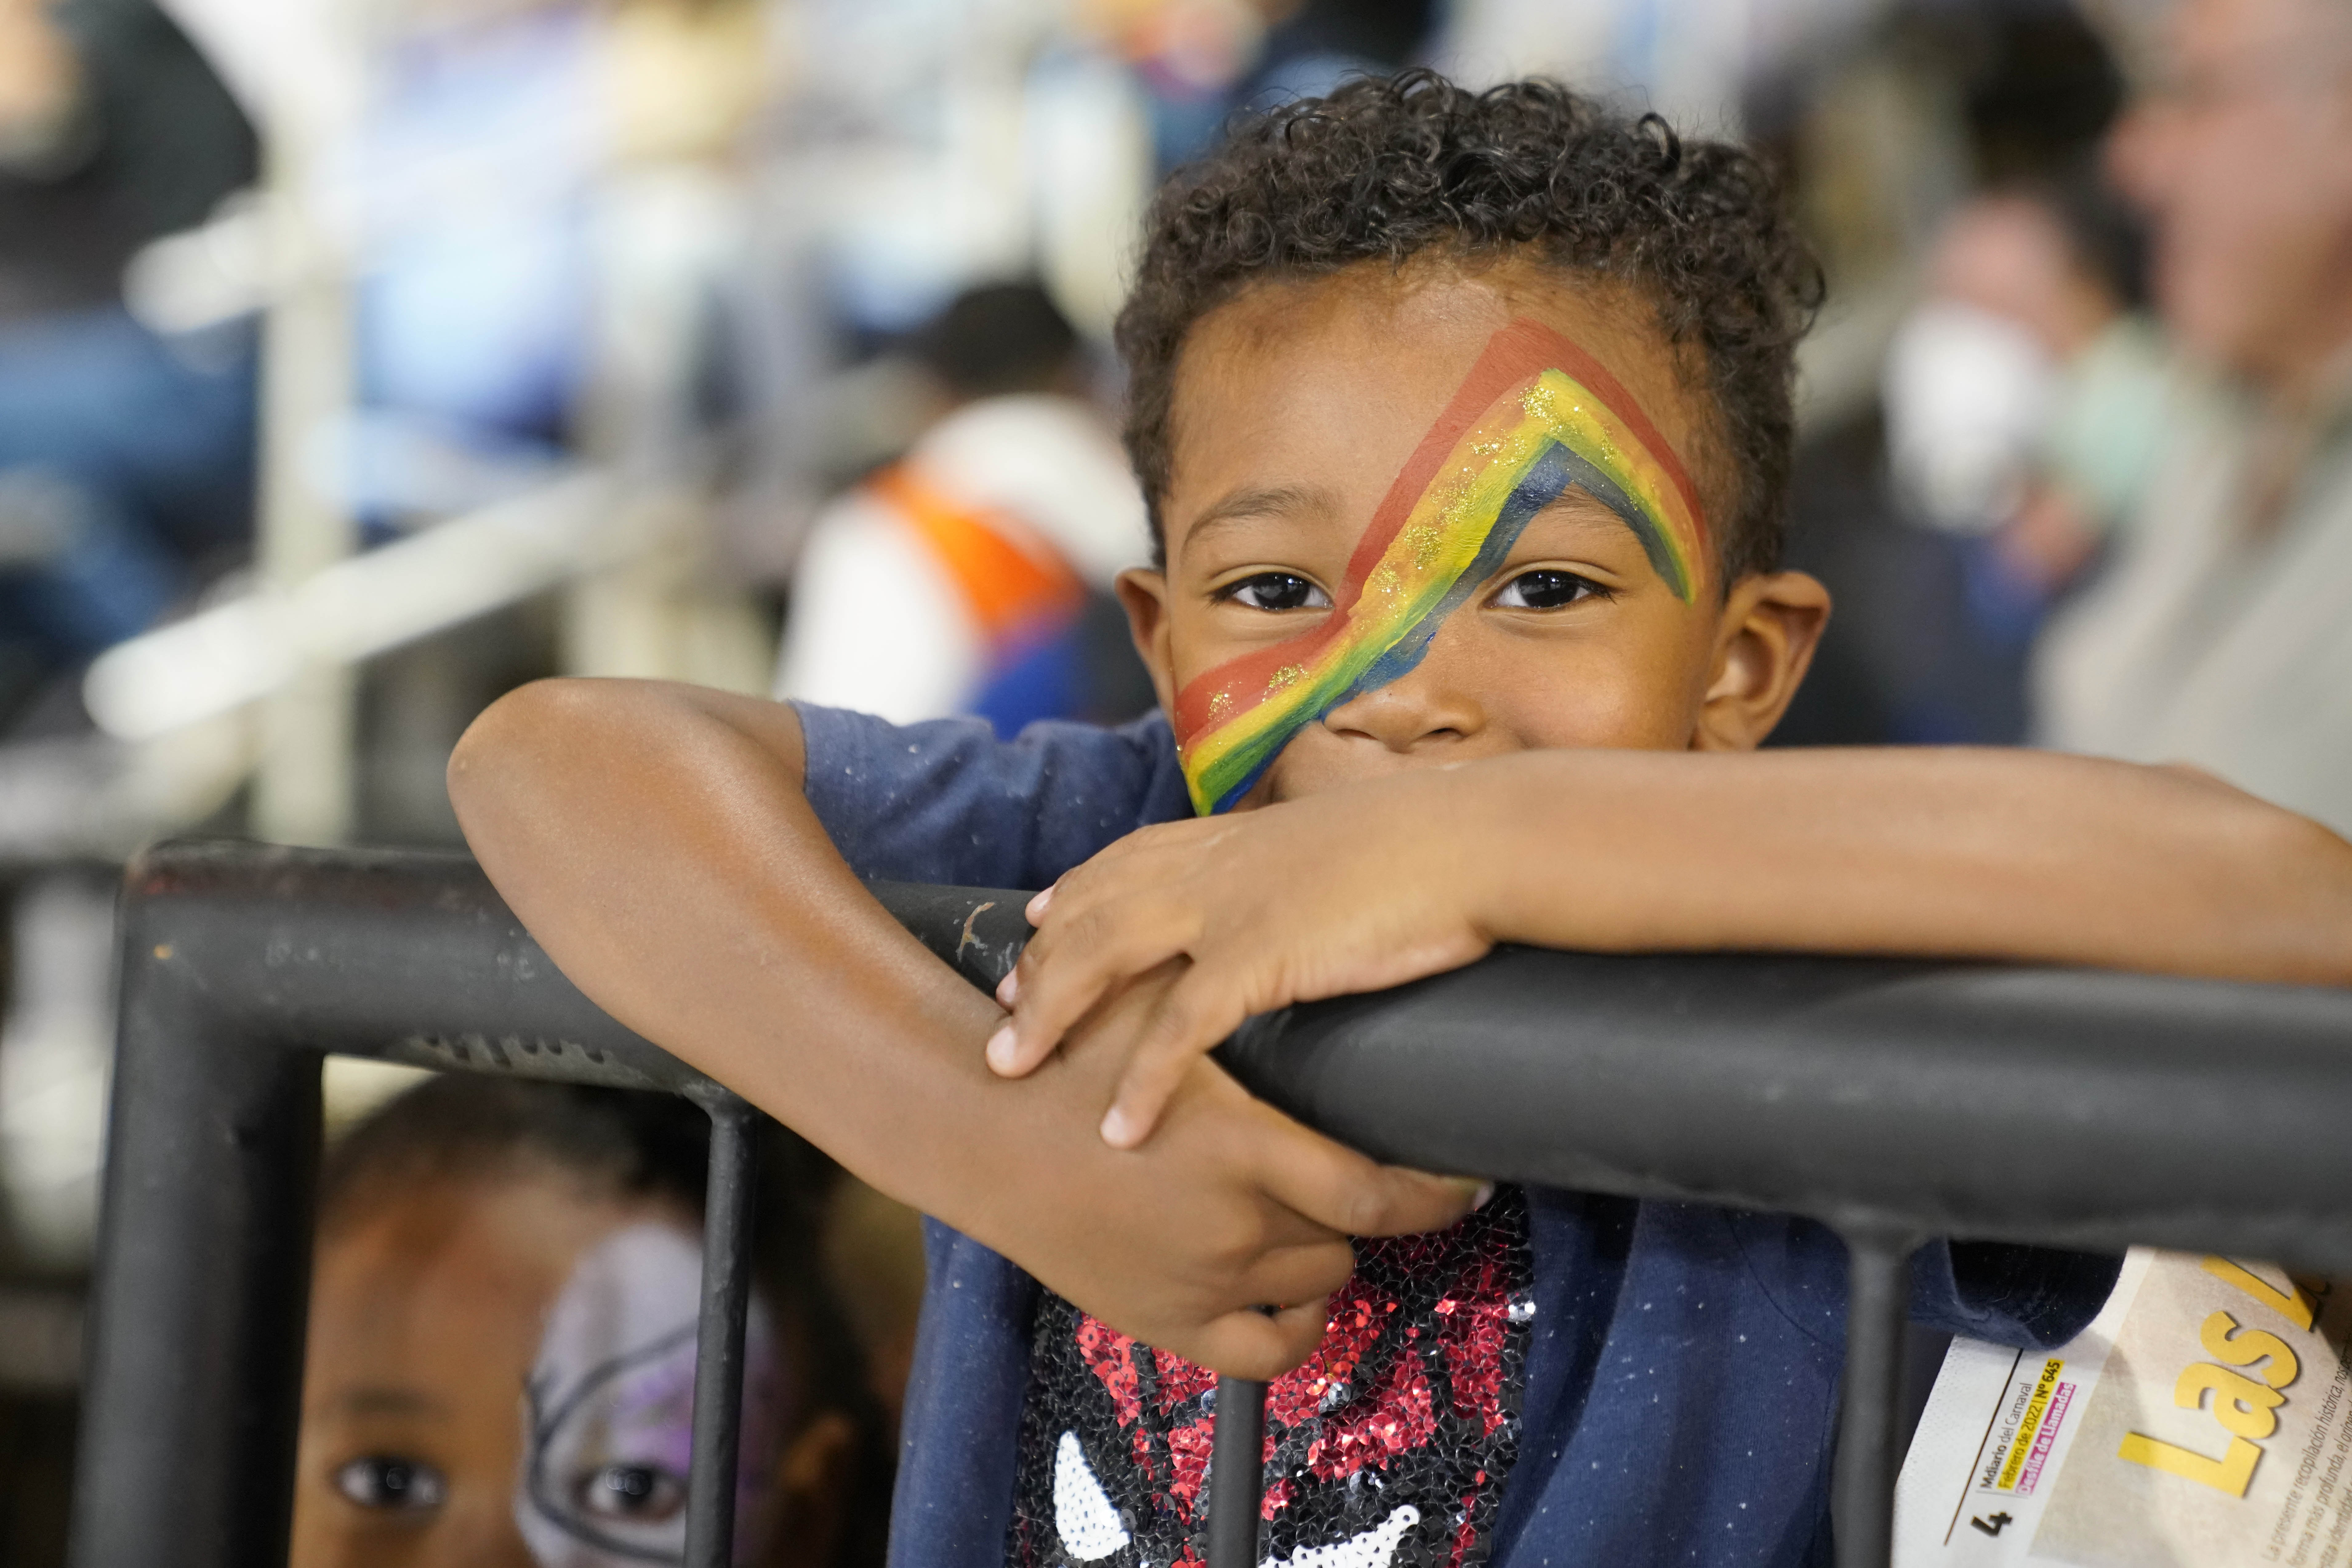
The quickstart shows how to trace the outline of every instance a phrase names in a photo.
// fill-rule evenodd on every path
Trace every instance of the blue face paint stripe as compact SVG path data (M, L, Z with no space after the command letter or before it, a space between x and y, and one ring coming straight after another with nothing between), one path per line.
M1608 477L1587 459L1561 446L1551 448L1561 458L1570 472L1570 485L1586 491L1613 512L1628 528L1642 545L1654 570L1678 595L1684 589L1679 568L1667 543L1653 519Z
M1350 700L1407 674L1422 661L1431 642L1448 618L1499 571L1528 523L1573 483L1573 473L1559 459L1574 457L1557 444L1547 448L1507 498L1476 557L1433 609L1349 688L1341 701Z
M1299 731L1345 704L1405 676L1419 665L1444 622L1500 570L1528 523L1570 488L1589 488L1613 512L1629 504L1618 488L1572 451L1553 441L1509 493L1478 553L1437 605L1325 708L1299 715L1294 722L1270 735L1263 756L1212 808L1221 814L1248 793Z

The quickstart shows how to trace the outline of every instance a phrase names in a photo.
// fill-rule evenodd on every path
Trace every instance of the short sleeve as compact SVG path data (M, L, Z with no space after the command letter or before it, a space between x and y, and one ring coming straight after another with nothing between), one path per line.
M2119 1273L2122 1258L1997 1243L1938 1242L1923 1247L1914 1258L1912 1316L1924 1324L1969 1338L2024 1348L2047 1348L2064 1343L2083 1332L2105 1304Z
M1032 725L1013 741L1000 741L983 720L945 720L899 726L866 715L797 703L806 750L805 795L835 847L856 872L866 879L1015 889L1040 888L1138 827L1190 815L1167 721L1156 713L1116 729L1055 721Z

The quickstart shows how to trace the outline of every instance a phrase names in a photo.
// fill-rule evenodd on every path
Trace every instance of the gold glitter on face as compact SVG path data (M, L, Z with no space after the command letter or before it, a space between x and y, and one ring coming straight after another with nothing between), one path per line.
M1444 532L1434 521L1414 523L1401 531L1401 541L1412 553L1412 564L1417 571L1426 571L1444 544Z
M1648 565L1677 598L1691 605L1704 578L1706 531L1688 477L1608 368L1542 322L1519 320L1496 335L1375 506L1335 583L1323 561L1324 611L1279 639L1251 635L1249 647L1183 682L1171 710L1192 804L1203 816L1234 807L1298 735L1339 707L1416 668L1445 616L1483 604L1477 592L1490 574L1513 562L1519 531L1572 488L1595 508L1612 513L1635 535ZM1362 496L1349 474L1324 492L1343 498L1323 507L1352 513Z

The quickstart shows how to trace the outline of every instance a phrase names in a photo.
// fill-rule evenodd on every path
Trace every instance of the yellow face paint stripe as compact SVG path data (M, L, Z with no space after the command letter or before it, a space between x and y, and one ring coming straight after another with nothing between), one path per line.
M1225 810L1248 791L1297 731L1352 698L1394 680L1417 665L1443 620L1500 566L1528 521L1569 488L1580 488L1612 508L1638 536L1661 579L1689 603L1704 574L1706 531L1693 486L1650 422L1613 377L1564 337L1524 320L1498 331L1384 499L1353 554L1339 605L1314 630L1230 662L1189 684L1179 695L1174 718L1181 763L1197 813Z

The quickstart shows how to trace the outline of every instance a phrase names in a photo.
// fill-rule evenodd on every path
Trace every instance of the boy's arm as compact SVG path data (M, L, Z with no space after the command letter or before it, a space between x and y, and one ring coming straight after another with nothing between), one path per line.
M1017 1003L1014 1020L988 1047L999 1071L1025 1072L1052 1053L1067 1023L1127 976L1181 957L1190 968L1157 1004L1103 1133L1121 1147L1140 1143L1176 1071L1253 1013L1302 1000L1386 987L1471 961L1498 941L1584 950L1771 950L1941 956L2084 964L2243 980L2352 985L2352 846L2326 829L2196 772L2021 751L1893 749L1720 754L1601 751L1528 752L1401 774L1248 813L1145 830L1069 874L1031 914L1042 927L1001 996Z
M876 1186L978 1237L1114 1326L1223 1370L1263 1377L1301 1360L1321 1334L1321 1301L1353 1265L1344 1236L1418 1230L1449 1223L1469 1204L1470 1184L1378 1167L1252 1100L1210 1063L1185 1078L1171 1106L1167 1142L1140 1156L1107 1149L1094 1134L1124 1051L1076 1052L1067 1069L1010 1084L987 1072L979 1047L1003 1014L899 928L840 858L803 795L803 735L791 708L691 688L623 681L556 681L511 693L477 721L452 758L449 791L469 841L500 892L565 973L613 1016L777 1115ZM1159 993L1148 980L1087 1024L1094 1032L1129 1030ZM1295 1308L1269 1318L1251 1309L1261 1302Z

